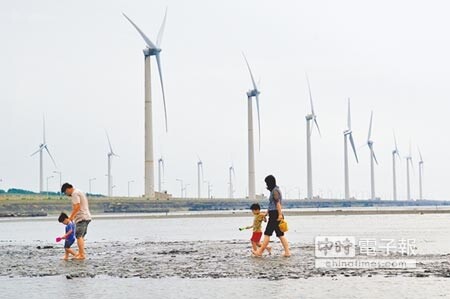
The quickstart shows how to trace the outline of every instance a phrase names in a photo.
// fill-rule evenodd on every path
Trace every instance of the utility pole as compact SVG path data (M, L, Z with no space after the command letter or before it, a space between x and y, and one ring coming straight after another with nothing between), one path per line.
M94 178L90 178L89 181L89 194L92 194L92 187L91 184L92 186L92 181L96 180L95 176Z
M62 199L62 195L60 189L62 185L62 172L60 171L53 171L53 173L55 173L59 175L59 186L58 190L59 188L58 194L59 192L60 199Z
M128 197L130 197L130 184L135 182L133 181L135 180L130 180L132 181L128 181Z
M48 185L49 179L53 178L55 176L50 176L46 178L46 187L47 197L49 200L49 187Z

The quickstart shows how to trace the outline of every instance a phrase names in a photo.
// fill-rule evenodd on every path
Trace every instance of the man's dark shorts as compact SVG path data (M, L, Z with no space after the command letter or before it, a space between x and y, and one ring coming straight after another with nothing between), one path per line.
M80 238L84 238L87 233L87 229L89 224L91 221L92 220L83 220L77 223L76 224L76 231L75 235L77 239Z

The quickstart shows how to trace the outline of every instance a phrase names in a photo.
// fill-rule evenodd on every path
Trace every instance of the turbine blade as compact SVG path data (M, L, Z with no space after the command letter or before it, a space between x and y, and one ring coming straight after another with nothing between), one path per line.
M348 98L348 117L347 122L348 130L351 130L351 113L350 102L350 98Z
M144 40L149 48L152 49L157 49L157 48L153 43L141 30L128 16L123 13L122 13L123 15L132 25L138 32Z
M33 156L38 153L43 149L39 148L37 151L33 152L30 156Z
M358 164L359 162L359 160L357 154L355 145L353 137L351 133L349 135L350 142L354 153L355 158L357 162Z
M373 150L372 148L372 154L375 161L378 166L378 162L374 151Z
M401 159L398 148L396 135L394 131L394 139L395 151L397 156L401 161Z
M260 116L260 112L259 101L259 97L257 93L256 97L257 113L258 121L259 143L259 151L261 148L261 133Z
M367 141L370 141L371 139L372 129L373 115L373 111L371 112L370 123L369 128L368 137Z
M156 46L159 48L161 45L162 40L165 27L167 15L167 11L168 9L166 7L164 18L157 36Z
M308 89L310 102L311 109L311 113L314 117L315 115L315 114L314 110L312 94L310 85L309 78L306 72L305 74L307 82Z
M321 136L321 132L318 124L317 119L318 118L314 117L314 123L318 131L320 137Z
M46 137L45 122L45 117L43 114L43 144L46 144Z
M419 155L420 159L420 162L423 162L422 154L421 153L420 148L418 148Z
M244 58L250 74L252 83L253 85L254 90L258 90L257 87L256 83L255 82L254 77L251 70L250 66L246 57L244 53L242 53L242 54Z
M395 132L394 133L394 139L395 149L397 150L398 149L397 140Z
M114 155L114 154L110 140L110 138L108 133L105 129L105 131L107 138L109 146L110 152L110 153Z
M161 64L160 55L159 53L155 55L156 57L159 74L162 91L163 98L164 112L165 120L165 124L166 132L168 132L168 127L167 112L166 103L164 86L163 81L162 71Z
M55 167L58 168L56 163L53 157L48 149L46 145L44 147L51 159Z

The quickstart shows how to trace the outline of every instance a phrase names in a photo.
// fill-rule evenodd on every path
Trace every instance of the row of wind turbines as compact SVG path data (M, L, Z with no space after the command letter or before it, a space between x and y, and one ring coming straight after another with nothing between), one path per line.
M167 8L157 36L155 44L127 15L123 14L126 19L137 31L144 41L146 46L143 51L144 57L145 78L144 89L145 142L144 175L144 198L155 198L154 160L152 95L151 72L151 57L154 56L156 61L162 93L164 109L165 128L168 132L168 122L165 93L163 81L161 59L161 45L167 17ZM256 196L255 187L255 165L253 105L253 101L256 101L259 151L261 147L261 127L259 99L260 91L256 83L249 62L243 53L243 57L249 73L252 85L251 89L246 92L248 116L247 122L248 126L248 198L254 200ZM313 200L313 176L311 139L314 127L316 127L319 135L321 134L313 104L313 99L309 79L306 75L311 111L306 116L307 178L307 199ZM352 132L351 122L350 99L348 102L347 128L344 132L344 167L345 199L351 199L348 149L350 143L356 162L359 163ZM370 118L367 144L370 154L370 170L371 200L377 199L375 185L375 164L378 164L373 147L372 132L373 111ZM393 172L393 198L397 201L397 174L396 163L400 156L395 136L395 147L392 152ZM45 122L44 124L44 139L38 150L34 154L40 153L40 191L43 192L43 163L42 159L44 150L49 154L54 164L56 164L48 149L45 139ZM111 171L112 157L117 156L113 151L108 133L107 136L109 145L108 160L108 195L112 196L113 185ZM202 198L202 185L205 181L203 177L203 163L199 158L197 165L197 197ZM411 192L410 169L412 165L411 149L406 159L407 173L407 199L411 200ZM164 160L161 156L158 160L158 192L163 192ZM234 198L234 166L229 166L229 186L228 194L230 198ZM419 179L420 199L423 199L422 186L423 164L422 156L419 150L420 159L419 164ZM181 183L181 196L187 186L183 185L183 181L178 179ZM208 194L212 187L208 182Z

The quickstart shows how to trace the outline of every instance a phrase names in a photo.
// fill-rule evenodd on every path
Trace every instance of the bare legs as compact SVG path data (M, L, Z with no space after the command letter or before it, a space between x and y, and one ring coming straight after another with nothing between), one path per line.
M281 242L284 249L284 251L283 256L285 257L289 257L291 255L288 242L287 238L284 236L280 236L279 238Z
M256 252L258 249L258 247L261 251L262 253L265 250L267 250L270 255L271 253L271 248L272 247L268 246L268 242L264 246L264 241L262 245L259 241L258 243L252 241L252 252ZM261 247L265 246L264 247L264 248ZM265 239L264 240L265 242Z
M69 256L69 254L75 256L76 256L76 254L73 250L69 248L65 248L65 255L63 256L63 260L68 260Z
M78 259L82 260L86 258L85 254L84 245L84 238L82 237L78 238L77 237L78 253L75 258Z
M252 246L252 251L256 251L259 246L257 246L261 244L259 243L257 243L253 241L251 242Z
M270 254L271 252L271 247L269 246L268 245L270 241L270 236L264 235L264 239L260 247L256 250L253 247L252 252L253 254L258 257L261 257L263 252L267 249ZM283 256L288 257L291 255L287 238L284 236L279 237L279 238L283 246L284 250Z

